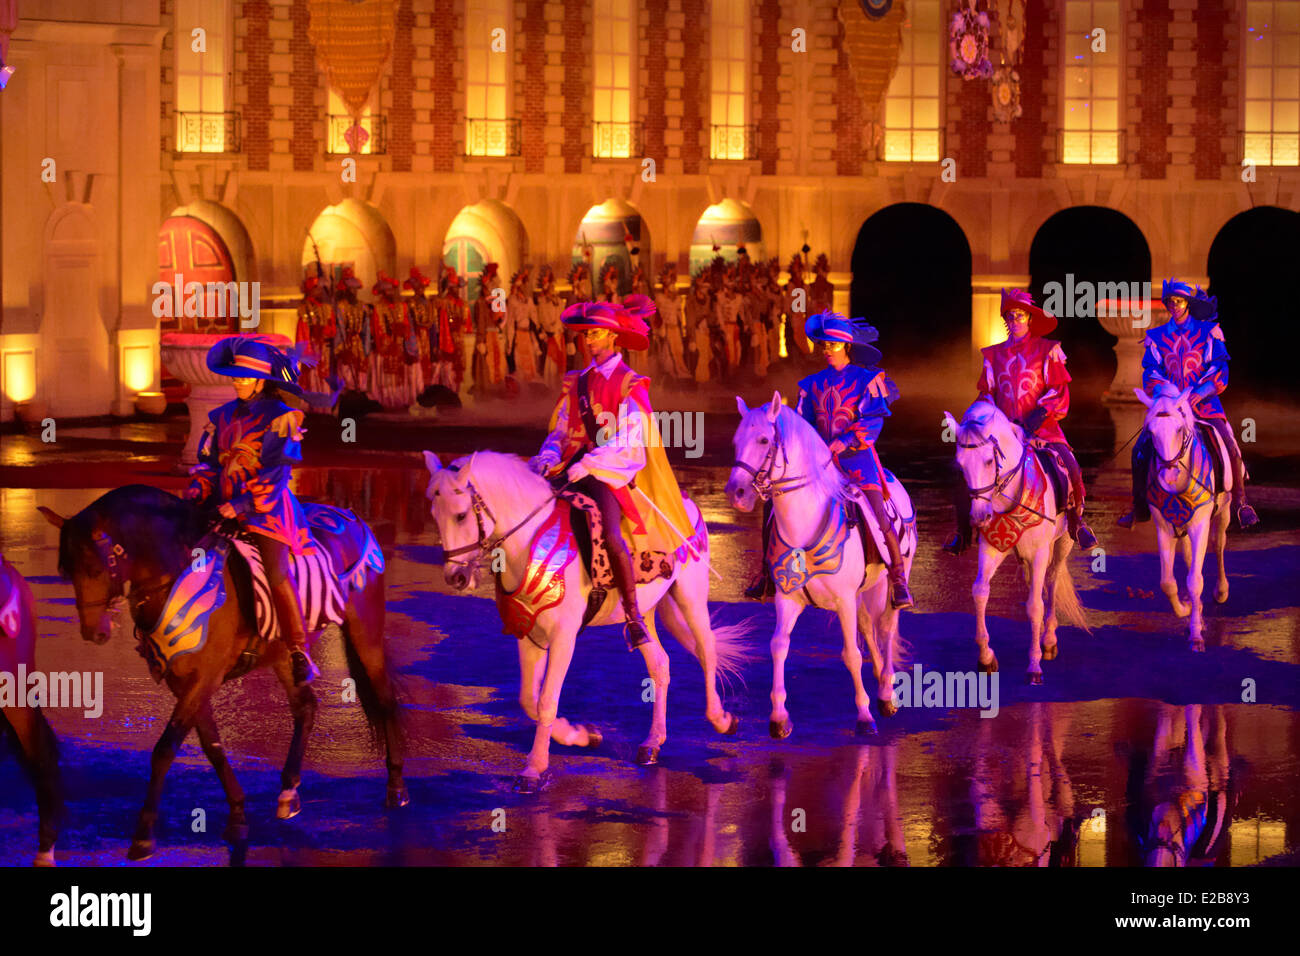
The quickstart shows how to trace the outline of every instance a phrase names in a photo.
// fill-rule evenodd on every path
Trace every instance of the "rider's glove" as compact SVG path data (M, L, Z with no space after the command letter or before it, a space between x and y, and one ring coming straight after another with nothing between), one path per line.
M1028 413L1025 417L1023 426L1027 436L1032 436L1042 425L1047 417L1047 410L1041 406L1037 406Z
M529 460L529 468L534 472L541 475L559 462L552 454L540 453Z
M581 480L590 473L586 467L580 462L571 465L567 471L567 477L570 482L577 482Z

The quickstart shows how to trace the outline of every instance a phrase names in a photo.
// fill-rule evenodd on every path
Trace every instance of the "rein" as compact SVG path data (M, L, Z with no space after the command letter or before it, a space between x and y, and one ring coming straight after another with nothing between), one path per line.
M1179 448L1172 458L1166 459L1162 457L1152 441L1152 455L1160 468L1173 468L1185 471L1189 479L1182 489L1167 490L1169 494L1180 495L1184 493L1194 484L1198 485L1213 497L1216 493L1213 489L1202 482L1196 475L1190 460L1184 461L1195 439L1195 426L1188 421L1186 412L1179 406L1179 412L1184 424L1180 426L1182 437ZM1144 422L1143 428L1150 432L1149 426Z
M772 422L773 439L765 456L757 467L751 466L738 458L733 461L733 468L738 468L751 475L755 493L761 500L766 501L808 486L811 482L807 475L787 476L790 462L782 434L777 422ZM781 478L772 478L771 473L775 466L778 452L781 460Z
M965 487L971 499L987 498L990 491L1013 503L1013 507L1006 512L994 512L998 514L1005 514L1019 507L1047 521L1055 520L1019 500L1011 497L1004 490L1007 486L1023 469L1031 453L1028 439L1024 442L1020 459L1010 471L1000 477L1002 464L1006 457L997 441L992 435L984 434L980 441L972 444L957 442L958 448L977 449L989 444L993 444L994 454L994 480L990 484L977 488Z
M107 607L120 598L127 598L133 614L151 594L173 583L174 575L164 575L153 582L131 587L130 596L126 592L126 585L129 579L123 567L130 559L126 549L102 529L96 529L92 534L92 542L109 576L112 587L107 599L83 602L82 606L86 608Z
M554 491L515 525L503 534L489 538L484 525L484 515L490 520L495 528L497 519L481 495L467 477L466 484L478 529L478 539L473 543L444 551L444 559L473 551L476 556L468 563L476 564L527 524L546 507L552 504L569 483Z

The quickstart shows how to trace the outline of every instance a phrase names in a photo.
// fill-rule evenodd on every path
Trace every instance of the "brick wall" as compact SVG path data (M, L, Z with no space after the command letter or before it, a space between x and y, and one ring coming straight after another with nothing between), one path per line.
M775 174L779 155L780 113L780 97L779 84L782 53L790 51L789 34L782 35L780 28L781 0L761 0L757 7L754 22L756 56L752 79L757 107L758 157L762 174Z
M316 124L321 111L316 102L316 94L321 78L316 65L315 54L308 37L310 14L306 0L293 0L289 14L292 40L291 44L279 38L273 40L273 57L282 57L288 54L292 57L289 79L292 106L289 111L292 127L290 150L292 157L292 168L296 171L309 171L314 168L316 157L322 150L316 134ZM274 67L281 64L273 64L273 86L273 101L282 98L283 80ZM272 146L274 152L283 152L283 141L274 128L278 123L273 121ZM284 7L277 9L277 27ZM278 115L283 108L277 105L273 108ZM283 28L274 32L284 33ZM277 114L273 120L281 120Z
M243 106L243 151L247 159L248 170L268 170L271 147L269 125L271 120L269 59L271 50L269 29L271 6L269 0L246 0L242 6L242 20L246 27L243 43L247 69L240 84L237 76L236 84L245 87L247 98Z
M709 69L709 36L706 23L707 7L705 0L680 0L680 7L684 23L681 32L683 93L682 98L680 158L682 173L693 174L701 172L704 160L709 156L709 136L706 92L711 81Z
M994 124L988 83L964 80L944 64L943 68L948 101L956 106L949 111L947 126L948 140L945 144L945 156L955 158L957 165L956 174L960 177L982 177L987 175L991 149L996 150L995 161L1008 162L1010 157L1007 140L1014 142L1010 132L1019 121L1014 121L1010 124ZM991 133L996 142L991 142Z
M1171 127L1169 122L1170 84L1168 68L1169 52L1174 48L1170 33L1170 25L1173 18L1169 0L1142 0L1141 5L1130 12L1133 19L1125 26L1129 35L1126 44L1128 63L1126 70L1128 116L1136 114L1135 145L1133 161L1138 163L1141 178L1160 179L1165 177L1170 158L1168 143Z
M545 73L546 61L545 41L547 28L545 20L545 0L524 0L516 5L521 17L517 24L518 47L519 51L517 58L520 68L516 70L516 102L520 104L521 134L521 149L526 172L544 172L546 152L545 131L548 116L545 109L546 87Z
M428 145L432 172L450 172L454 169L458 141L463 129L463 121L457 115L457 67L460 58L447 55L448 50L463 49L464 43L462 24L456 0L434 0L430 24L433 34L433 51L430 83L432 112L430 117L432 142Z
M1051 84L1058 76L1055 60L1059 47L1053 39L1057 26L1054 4L1030 3L1027 7L1025 36L1023 41L1021 63L1018 69L1021 82L1021 99L1023 115L1012 124L1015 137L1013 160L1017 177L1037 178L1042 176L1046 156L1055 159L1056 148L1053 137L1060 124L1059 119L1051 110L1059 107L1059 96Z
M1235 26L1235 19L1224 4L1201 5L1195 11L1196 32L1194 49L1186 52L1178 51L1171 53L1171 64L1182 70L1195 70L1195 92L1192 99L1195 116L1192 132L1195 146L1193 155L1196 179L1220 179L1228 159L1229 145L1235 136L1236 102L1235 84L1229 84L1228 56L1229 52L1229 30ZM1236 50L1238 44L1232 42L1232 50Z
M865 119L863 106L851 68L847 49L844 25L836 17L832 48L836 51L836 128L837 136L834 154L836 175L861 176L864 159L863 124Z
M395 31L389 84L391 103L387 110L388 151L391 158L391 169L396 172L411 171L414 151L412 132L414 117L413 95L414 91L413 63L415 55L414 31L416 23L412 0L399 0L395 22Z
M668 110L669 30L668 22L669 0L647 0L643 7L637 47L641 82L639 101L641 108L638 113L643 123L642 156L653 158L658 169L663 169L666 161L666 133L669 122ZM674 90L677 100L680 105L680 90ZM681 58L675 58L679 69Z
M590 98L589 93L591 72L587 52L589 48L588 27L591 16L590 5L584 0L570 0L564 4L562 26L563 48L562 60L564 75L562 86L564 105L561 124L564 133L561 151L564 173L581 173L589 150L584 134L589 125Z

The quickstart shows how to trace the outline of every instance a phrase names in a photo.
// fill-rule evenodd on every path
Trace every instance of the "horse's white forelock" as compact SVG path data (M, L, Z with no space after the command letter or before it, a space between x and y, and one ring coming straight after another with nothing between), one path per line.
M550 485L546 480L529 469L525 460L516 455L480 450L465 458L459 459L452 465L459 468L459 474L472 480L475 488L501 520L503 515L522 510L525 503L532 505L551 492Z
M848 486L839 468L829 467L831 456L829 449L815 428L794 409L787 405L781 405L776 424L790 460L791 475L805 475L811 480L811 484L829 497L844 498L848 491ZM765 415L766 405L750 412L757 411Z

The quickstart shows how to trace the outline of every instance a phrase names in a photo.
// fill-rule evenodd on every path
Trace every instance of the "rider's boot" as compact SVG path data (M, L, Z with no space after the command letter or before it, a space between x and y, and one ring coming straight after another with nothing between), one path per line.
M1149 521L1151 517L1150 508L1147 496L1147 480L1152 448L1150 436L1144 431L1135 446L1132 456L1132 508L1129 513L1119 518L1116 524L1126 529L1132 528L1134 524Z
M896 533L890 520L883 507L883 496L869 491L866 496L886 544L891 605L899 610L914 606L914 601L908 588L905 565Z
M629 652L650 641L644 620L639 610L631 555L626 545L621 539L610 536L606 541L614 581L622 596L622 604L627 620L625 635Z
M1259 523L1259 518L1252 506L1246 501L1245 494L1246 475L1244 463L1239 446L1234 439L1226 442L1233 472L1232 507L1238 519L1239 526L1244 530ZM1229 438L1233 437L1229 428Z
M761 533L762 542L761 547L761 568L759 574L745 591L744 596L749 599L760 601L775 595L775 588L768 559L768 549L770 540L771 514L772 504L765 502Z
M307 653L306 632L294 582L286 576L277 581L268 581L279 625L279 632L290 653L294 686L307 685L319 672Z
M1069 535L1081 548L1089 551L1097 546L1097 539L1083 517L1085 496L1085 491L1082 473L1074 456L1066 450L1062 449L1057 451L1057 457L1065 467L1071 488L1071 499L1067 512L1067 519Z

